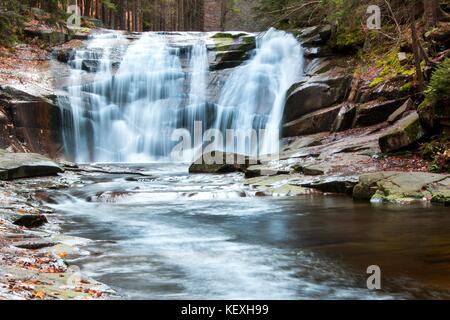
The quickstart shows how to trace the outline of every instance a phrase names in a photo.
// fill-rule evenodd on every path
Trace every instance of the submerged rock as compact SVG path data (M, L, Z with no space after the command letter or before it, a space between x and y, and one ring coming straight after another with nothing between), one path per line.
M62 168L49 159L41 155L29 153L11 153L0 150L0 180L9 180L41 176L51 176L63 172Z

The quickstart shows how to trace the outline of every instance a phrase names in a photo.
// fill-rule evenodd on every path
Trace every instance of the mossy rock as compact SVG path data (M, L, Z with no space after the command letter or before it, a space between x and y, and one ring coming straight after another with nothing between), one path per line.
M448 175L426 173L420 172L377 172L360 176L359 182L355 187L353 191L353 198L363 200L370 200L374 202L403 203L407 203L430 200L433 198L439 199L447 194L448 185L443 181L450 181Z
M382 152L391 152L403 149L410 146L415 143L419 141L426 133L421 124L419 118L419 116L415 111L408 116L401 120L396 127L386 134L379 138L379 144Z

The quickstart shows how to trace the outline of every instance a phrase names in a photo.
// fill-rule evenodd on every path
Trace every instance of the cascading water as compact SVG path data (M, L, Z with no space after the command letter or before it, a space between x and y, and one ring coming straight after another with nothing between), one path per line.
M219 101L219 114L217 118L216 127L223 132L228 129L243 130L245 135L248 131L266 129L265 134L259 138L258 146L250 146L242 144L233 146L241 149L236 150L239 154L264 155L278 152L279 140L279 127L281 122L284 105L285 95L290 86L299 79L303 70L303 56L301 47L296 39L292 35L271 28L269 31L257 38L257 51L248 64L236 69L227 82L224 88Z
M149 162L168 158L177 142L171 139L175 129L185 128L193 135L195 121L203 122L203 129L216 128L224 132L228 129L256 130L265 129L269 132L278 131L282 115L285 94L290 85L301 77L302 67L301 47L293 36L277 30L270 30L257 39L257 48L248 62L233 71L221 92L218 105L208 100L209 70L207 43L210 35L198 33L169 34L145 33L132 43L120 32L96 35L90 40L86 49L77 51L72 62L71 81L68 87L68 97L59 99L65 113L64 138L66 153L77 162ZM277 151L278 139L276 134L269 134L265 137L260 137L259 154ZM242 150L229 150L250 154L255 153L254 148ZM96 71L95 76L86 82L88 72ZM198 148L202 144L197 142L193 147ZM184 158L187 162L193 159Z

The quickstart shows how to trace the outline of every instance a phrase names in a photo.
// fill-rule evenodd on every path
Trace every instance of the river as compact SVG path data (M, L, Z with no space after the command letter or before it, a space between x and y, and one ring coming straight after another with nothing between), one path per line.
M450 298L450 243L447 236L450 224L448 208L428 205L408 206L359 203L346 196L257 197L241 183L242 175L189 175L186 166L171 164L149 164L144 166L132 165L151 177L127 175L94 174L84 177L84 184L71 189L50 192L50 204L66 221L64 233L94 240L86 247L92 254L78 257L68 262L80 266L83 272L109 285L126 298L135 299L367 299ZM366 268L371 265L379 265L382 273L382 291L368 291Z

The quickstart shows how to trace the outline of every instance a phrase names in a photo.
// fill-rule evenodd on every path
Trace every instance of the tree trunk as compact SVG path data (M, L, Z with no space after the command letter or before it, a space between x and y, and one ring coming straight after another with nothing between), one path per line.
M428 29L433 27L437 25L438 20L438 16L439 2L438 0L424 0L424 11L426 28Z

